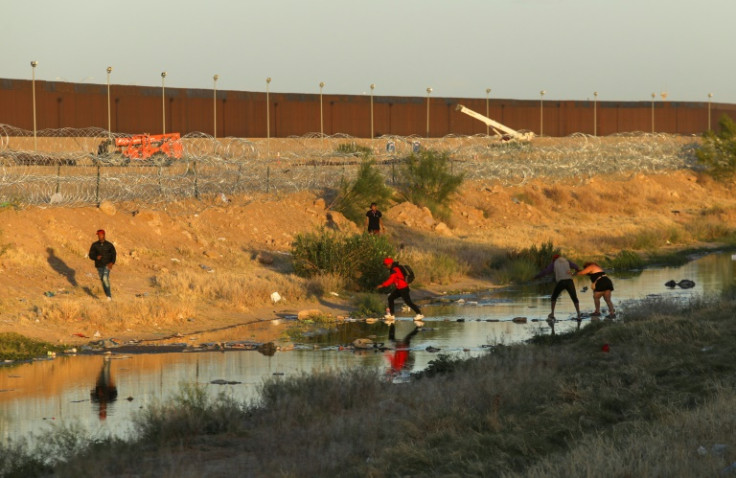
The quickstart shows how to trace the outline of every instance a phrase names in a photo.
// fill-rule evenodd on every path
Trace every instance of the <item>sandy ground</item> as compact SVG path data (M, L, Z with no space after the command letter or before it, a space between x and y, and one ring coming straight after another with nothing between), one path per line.
M287 317L303 309L318 309L337 315L349 313L345 300L329 294L320 299L305 294L305 281L290 274L288 252L295 235L326 225L351 233L359 229L326 206L325 201L309 191L286 196L243 196L207 201L182 201L153 209L142 204L103 204L98 208L16 208L7 206L0 210L0 283L5 293L0 300L0 333L10 331L51 342L77 345L111 337L120 342L135 340L150 343L238 340L269 341L282 337ZM404 202L383 212L388 232L395 241L430 248L436 239L467 249L503 250L516 249L551 241L575 258L596 257L636 247L636 238L656 236L652 241L679 247L701 244L710 228L736 226L736 202L729 185L719 184L685 170L654 175L635 174L619 178L596 177L586 181L571 180L569 185L536 180L521 186L505 187L492 183L466 182L452 205L452 216L445 224L433 219L428 211ZM86 256L98 228L104 228L119 254L112 276L114 301L106 303L93 264ZM249 305L199 292L203 283L222 281L223 270L233 274L234 267L251 280L244 294L262 290ZM468 290L495 286L477 279L465 278L443 286L428 284L416 294L424 297L448 290ZM188 279L191 293L171 293L160 285L173 275ZM279 291L285 300L274 305L268 298L270 291Z

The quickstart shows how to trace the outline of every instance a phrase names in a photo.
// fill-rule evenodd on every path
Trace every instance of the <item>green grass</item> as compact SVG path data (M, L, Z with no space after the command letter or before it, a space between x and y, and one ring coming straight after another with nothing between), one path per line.
M45 342L33 340L16 333L8 332L10 333L0 333L0 360L28 360L34 358L46 356L50 352L59 352L64 350L65 346L56 345Z
M614 256L609 258L605 258L602 262L601 266L608 269L623 270L640 269L644 267L646 263L643 256L632 251L626 250L622 250Z
M356 294L351 300L351 304L354 309L353 316L361 318L364 317L378 318L384 316L386 304L384 295L371 293L362 293L360 294Z
M1 449L6 476L36 476L53 471L57 476L123 474L149 476L165 469L170 476L208 474L215 465L225 472L257 476L673 476L715 476L736 459L736 420L731 412L736 404L736 323L732 311L736 304L731 295L725 298L702 298L683 304L653 299L623 310L624 321L594 323L572 333L536 338L529 343L496 347L486 356L467 360L440 354L426 370L409 383L392 384L374 370L346 370L267 380L257 403L241 404L222 397L210 400L199 387L185 389L173 403L146 408L135 421L141 439L125 443L111 439L85 442L72 436L45 437L59 446L45 457L45 473L33 471L39 466L32 453L10 448ZM13 457L19 458L12 469L7 468ZM707 453L698 455L700 445Z

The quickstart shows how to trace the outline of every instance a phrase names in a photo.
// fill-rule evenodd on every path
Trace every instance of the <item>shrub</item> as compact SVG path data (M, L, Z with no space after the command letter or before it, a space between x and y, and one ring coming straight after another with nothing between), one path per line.
M357 155L367 157L372 155L372 151L370 147L365 146L356 144L354 141L350 143L342 143L338 145L336 149L336 153L346 155Z
M0 360L24 360L46 356L50 352L57 352L63 350L64 345L57 345L28 338L14 332L0 333Z
M559 247L555 247L551 240L542 244L538 248L536 245L516 251L509 251L507 254L508 259L512 261L523 261L533 264L537 269L541 269L547 266L551 260L551 257L555 254L560 254L561 252Z
M299 234L293 244L292 251L295 274L305 277L312 277L319 274L336 274L346 280L348 286L356 286L361 289L371 289L385 277L385 268L382 263L383 258L393 255L394 249L385 236L366 234L346 236L323 229L316 233Z
M736 123L725 114L719 121L720 132L716 133L712 131L704 132L702 146L696 150L696 156L699 162L705 166L707 172L716 179L721 180L727 179L733 177L736 172Z
M637 254L628 250L622 250L617 255L612 258L604 260L604 267L608 268L625 270L630 269L641 269L644 265L644 260Z
M385 301L381 295L368 293L366 294L358 294L351 300L352 304L355 308L354 316L359 317L379 317L383 315L385 306Z
M435 216L446 220L449 216L449 209L448 205L451 195L455 193L463 181L463 174L453 175L449 170L449 153L427 150L416 154L414 153L406 158L406 166L401 170L400 190L407 200L415 204L428 207Z
M365 212L371 203L375 202L380 209L387 205L393 195L392 190L385 184L385 180L377 169L373 160L363 159L356 178L353 182L342 180L339 189L338 196L331 207L340 212L346 217L360 226L364 220Z
M554 245L551 240L539 246L534 245L530 247L519 250L508 251L505 256L497 257L490 263L491 274L498 283L519 282L528 280L535 274L548 265L553 254L560 254L560 249Z

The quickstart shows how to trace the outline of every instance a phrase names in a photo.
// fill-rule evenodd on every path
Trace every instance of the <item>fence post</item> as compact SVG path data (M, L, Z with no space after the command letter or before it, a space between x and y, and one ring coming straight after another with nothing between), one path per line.
M198 184L198 173L197 166L197 162L196 158L193 162L194 176L194 195L196 199L199 199Z
M158 178L159 192L163 197L162 177L163 165L161 164L159 164L158 173Z
M240 180L241 178L242 164L239 160L238 165L238 166L235 184L233 186L232 191L233 193L237 192Z
M60 190L60 174L62 158L58 160L57 169L57 176L56 189L56 193L58 194Z
M100 205L99 193L100 185L100 164L98 160L97 165L97 171L96 186L95 201L98 208Z

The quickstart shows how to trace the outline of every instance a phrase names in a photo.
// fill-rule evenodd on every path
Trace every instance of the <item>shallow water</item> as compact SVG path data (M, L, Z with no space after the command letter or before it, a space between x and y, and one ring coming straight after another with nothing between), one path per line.
M441 352L468 357L486 353L492 345L523 341L535 334L547 334L551 331L544 320L549 312L549 295L554 285L550 282L535 282L528 285L471 295L445 296L440 303L423 306L425 325L411 340L408 364L400 373L391 373L390 361L395 343L389 340L389 327L381 321L370 325L363 322L350 323L319 337L307 339L292 350L267 356L254 351L202 352L129 355L63 357L0 368L0 440L4 441L33 433L44 433L61 423L79 423L91 433L110 433L125 437L131 429L131 417L139 410L153 403L171 400L183 384L202 384L214 395L223 391L236 399L246 401L256 399L259 385L266 379L357 366L376 368L393 380L404 380L410 372L422 369ZM687 300L694 296L714 294L734 285L736 263L728 252L699 257L679 268L652 268L634 273L610 274L614 282L614 303L620 316L625 318L626 302L651 297ZM556 311L558 333L577 326L570 318L574 315L574 306L564 292ZM387 351L373 350L357 351L344 347L358 337L368 337L391 348ZM578 278L576 283L582 311L593 312L592 292L579 292L590 283L587 278ZM398 320L395 326L395 338L400 340L414 329L412 320ZM678 282L684 278L696 281L693 289L669 288L664 285L669 279ZM518 324L510 321L515 317L527 317L527 324ZM221 385L210 383L216 379L235 383Z

